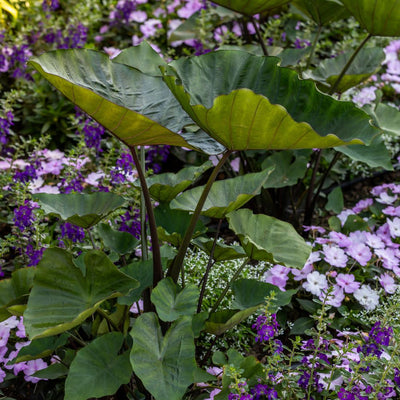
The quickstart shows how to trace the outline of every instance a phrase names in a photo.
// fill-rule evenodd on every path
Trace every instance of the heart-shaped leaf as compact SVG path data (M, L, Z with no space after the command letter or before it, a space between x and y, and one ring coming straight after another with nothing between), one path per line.
M322 26L329 24L330 22L346 18L348 18L350 15L346 8L337 0L295 0L291 2L291 3L308 17L312 19L317 25Z
M29 297L28 306L24 314L24 324L30 339L54 335L70 329L80 324L89 316L106 300L126 294L138 286L138 281L122 273L108 258L105 254L99 251L90 251L86 253L84 258L85 266L85 275L79 268L75 266L71 254L60 248L50 248L45 250L42 260L39 262L35 276L33 287Z
M377 36L386 36L395 37L400 36L400 8L397 0L340 0L343 4L356 19L364 29L365 29L371 34Z
M96 224L102 219L118 208L125 204L126 200L120 196L109 192L97 192L89 194L78 193L64 194L55 194L39 193L33 195L33 199L38 202L46 214L55 214L65 221L69 222L83 228L88 228Z
M156 287L152 290L151 297L151 302L156 306L157 313L161 320L168 322L173 321L184 315L192 315L196 313L197 303L199 296L199 291L196 285L186 285L183 289L173 282L172 278L165 278L158 283Z
M30 291L33 283L33 279L36 272L36 268L22 268L12 272L11 278L0 280L0 321L6 320L14 314L9 308L16 305L26 304L28 297Z
M198 167L189 167L181 169L178 173L168 173L152 175L147 180L147 184L151 195L154 200L161 202L169 203L172 200L180 193L193 183L207 170L212 167L212 163L209 161Z
M244 0L218 0L212 2L222 6L239 13L250 16L271 10L289 3L291 0L250 0L252 1Z
M157 316L153 313L145 313L138 317L131 331L133 342L131 353L131 362L134 372L141 380L148 391L153 395L156 400L181 400L188 386L195 381L199 369L196 364L195 357L194 335L192 329L192 317L185 316L174 322L163 337Z
M263 171L257 173L253 173L229 179L218 181L213 184L202 210L202 215L215 218L222 218L228 213L241 207L256 195L260 193L262 187L267 181L273 169L273 166ZM189 211L195 210L203 191L204 186L200 186L185 192L176 198L171 203L171 208Z
M311 251L310 246L306 244L304 240L295 230L290 224L269 216L261 214L254 215L249 209L241 209L227 215L230 227L238 236L246 252L252 259L268 261L283 264L287 266L302 269Z
M178 134L184 126L192 123L189 117L183 112L179 104L163 82L161 77L145 74L137 69L116 61L110 60L106 54L86 49L68 49L46 53L30 59L29 64L40 72L43 76L69 99L106 128L120 140L128 146L146 145L155 145L159 144L197 148L209 154L220 154L223 150L220 145L202 132L195 134ZM142 64L139 59L137 63L132 61L133 53L142 54L143 50L149 54L149 49L128 50L119 60L143 68L149 68L152 74L162 63L158 56L150 57ZM155 62L154 68L150 68L152 60Z
M339 93L342 93L351 88L363 82L378 71L381 67L381 65L385 58L385 54L382 48L365 48L360 50L356 57L343 77L335 90ZM330 88L334 85L340 74L352 55L352 51L338 55L336 58L328 58L319 63L318 68L312 71L309 77L321 83L326 89Z
M226 331L232 328L247 318L259 309L261 304L257 304L259 305L243 310L225 310L219 311L212 313L208 319L205 324L205 331L218 336L222 334Z
M278 66L279 57L260 57L241 51L217 51L199 56L173 61L168 68L164 70L164 79L184 109L198 125L214 139L230 150L267 149L276 149L325 148L347 144L361 144L368 143L380 132L370 124L368 115L351 103L339 101L318 91L312 81L299 79L295 71Z
M130 380L132 373L129 356L129 352L118 355L124 340L124 336L118 332L111 332L99 337L80 350L72 362L70 368L65 384L65 400L86 400L89 398L99 398L105 396L114 394L122 384L127 384Z

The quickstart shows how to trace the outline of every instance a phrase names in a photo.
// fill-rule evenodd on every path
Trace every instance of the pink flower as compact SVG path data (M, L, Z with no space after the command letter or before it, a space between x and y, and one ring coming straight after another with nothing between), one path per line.
M385 214L391 216L400 217L400 206L397 207L389 206L384 209L381 211Z
M372 205L373 204L373 200L372 198L369 198L361 200L353 207L352 211L356 214L366 209Z
M352 243L351 239L344 234L339 232L338 232L333 231L329 233L329 237L333 243L337 244L340 247L348 247Z
M384 248L385 246L384 242L381 239L378 235L368 232L366 232L366 239L365 243L369 246L375 249Z
M290 271L290 268L280 265L275 265L274 267L264 273L264 281L268 283L270 283L278 287L281 291L285 291L285 287L288 279L288 275Z
M342 288L336 285L334 285L332 290L326 289L322 290L320 295L319 298L321 301L325 301L325 303L334 307L340 307L345 297L344 292Z
M130 21L134 21L140 23L142 23L147 20L147 13L143 11L134 11L130 14L129 19Z
M303 288L308 291L317 296L321 294L322 290L326 289L328 287L328 283L326 278L325 275L321 274L317 271L315 271L307 275L307 281L302 284Z
M366 266L369 260L371 259L372 255L371 251L370 251L369 247L361 243L357 243L359 244L354 244L347 249L348 254L357 261L360 265L365 266Z
M384 249L376 249L375 252L376 256L382 261L384 269L385 268L391 270L395 267L399 267L399 260L396 256L395 250L391 248L388 248Z
M398 284L397 286L395 283L395 282L394 278L387 273L385 273L381 275L379 281L386 293L392 294L396 292Z
M293 268L292 267L291 271L294 276L294 278L293 279L297 281L302 280L307 278L308 274L312 272L313 270L313 266L311 260L310 262L310 257L316 253L311 253L309 259L304 267L300 270Z
M343 288L344 292L348 293L352 293L356 291L360 287L360 283L356 281L355 282L355 278L353 274L344 274L340 273L336 278L336 284L342 288Z
M339 268L343 268L347 266L346 265L348 258L344 251L341 248L334 246L323 245L323 248L324 258L327 263L331 265Z
M400 237L400 218L396 217L392 219L394 220L387 219L387 221L389 228L390 234L392 238Z

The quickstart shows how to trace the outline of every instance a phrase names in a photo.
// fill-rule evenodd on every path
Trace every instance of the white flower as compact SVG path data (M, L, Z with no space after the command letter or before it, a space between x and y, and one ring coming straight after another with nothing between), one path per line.
M323 290L327 288L328 284L326 277L322 274L316 271L313 272L307 275L307 282L304 282L302 285L306 290L317 296L319 296Z
M367 285L362 285L360 289L358 289L354 292L354 296L360 304L368 310L374 310L377 306L379 303L379 296L377 292L372 289Z
M400 218L396 217L395 217L392 222L390 219L387 219L387 224L388 222L390 234L392 238L395 238L400 236Z

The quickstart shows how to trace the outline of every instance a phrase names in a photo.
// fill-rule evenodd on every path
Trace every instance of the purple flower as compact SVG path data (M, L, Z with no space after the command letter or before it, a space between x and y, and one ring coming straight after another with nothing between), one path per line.
M49 11L53 11L57 10L60 6L59 0L43 0L42 4L42 8L45 12Z
M252 329L256 329L257 332L255 340L257 342L261 342L268 341L272 338L278 333L279 325L276 320L276 314L272 314L268 316L264 315L258 316L256 323L252 325Z
M141 234L141 230L140 215L139 210L135 209L130 212L129 211L125 212L126 213L120 216L120 217L122 221L119 230L122 231L130 233L136 238L139 239Z
M13 179L14 181L18 181L24 183L26 183L37 178L38 177L37 172L37 166L35 169L35 165L30 164L25 167L23 171L18 171L14 174Z
M395 368L394 371L394 381L400 389L400 370L399 368Z
M337 275L336 280L337 285L343 288L344 292L348 293L352 293L356 291L360 287L360 283L356 281L355 282L355 278L353 274L343 274L341 273Z
M342 387L338 393L338 398L341 400L356 400L354 394L351 394L353 393L347 391L343 388Z
M258 384L251 389L251 393L253 394L253 399L256 400L263 399L265 398L269 400L276 399L278 398L278 395L275 389L271 388L270 388L266 385L262 384Z
M68 222L66 222L61 225L61 238L65 238L70 240L74 243L81 242L85 239L85 234L84 229Z
M101 152L101 139L103 134L105 130L103 126L94 121L90 119L86 119L84 122L84 126L82 130L84 135L84 139L85 143L88 148L94 148L97 152Z
M34 266L38 265L38 264L42 258L43 253L45 248L43 247L38 249L34 249L32 245L30 244L29 243L26 247L25 251L29 258L28 268L30 266Z
M18 208L14 209L14 214L13 221L14 223L17 227L22 232L27 228L31 226L34 220L36 219L33 213L33 211L34 207L31 205L29 201L25 201L24 205L19 206Z
M290 268L280 265L275 265L274 267L264 273L264 281L268 283L270 283L278 287L281 291L285 291L285 287L288 279L288 275L290 271Z

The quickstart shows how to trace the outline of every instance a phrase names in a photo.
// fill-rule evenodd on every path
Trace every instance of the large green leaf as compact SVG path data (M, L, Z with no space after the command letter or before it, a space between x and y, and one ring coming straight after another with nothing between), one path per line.
M379 133L377 129L371 126L368 115L350 102L339 101L318 91L312 81L299 79L295 71L278 66L279 57L260 57L244 51L219 51L175 61L164 71L164 79L184 109L199 126L213 138L230 150L324 148L347 144L359 144L368 143Z
M133 235L128 232L124 232L115 230L108 224L102 223L96 228L99 234L104 243L105 247L119 254L125 254L129 252L133 252L134 248L135 248L139 241Z
M126 200L120 196L110 192L95 192L97 193L85 194L81 193L59 194L38 193L33 195L33 199L37 201L46 214L53 214L58 215L63 220L84 228L89 228L97 223L116 209L125 204Z
M163 62L155 57L150 57L144 62L133 62L135 50L126 51L118 60L122 62L111 60L103 53L85 49L70 49L50 52L30 59L29 64L40 72L43 76L69 99L110 131L114 135L128 146L147 145L155 145L159 144L200 148L208 154L217 154L223 151L220 145L206 135L199 133L195 135L189 133L184 135L176 133L192 122L182 110L179 104L163 82L161 77L146 74L137 69L120 62L128 63L140 68L145 67L150 69L150 74ZM136 50L138 58L144 52L142 47ZM154 68L149 67L155 62ZM150 53L147 48L146 54Z
M350 15L349 13L338 0L295 0L291 2L291 3L320 26L324 26L333 21L349 17Z
M33 279L36 272L36 268L22 268L12 272L11 278L0 280L0 321L7 319L13 315L13 314L9 308L16 305L26 304L28 297L30 291L33 283Z
M145 313L138 317L131 331L133 342L131 353L131 362L134 372L141 380L148 391L153 395L156 400L181 400L188 386L195 381L199 370L195 361L195 354L194 337L192 329L192 317L185 316L174 322L163 337L157 316L153 313Z
M223 310L212 313L208 319L205 324L205 331L218 336L222 334L226 331L232 328L247 318L260 308L260 304L252 307L244 310Z
M240 176L231 179L221 180L214 183L210 191L202 210L202 215L215 218L222 218L228 213L241 207L256 195L260 193L262 186L266 183L273 168L273 166L263 171ZM187 211L194 211L202 194L204 187L200 186L185 192L176 198L171 203L171 208L174 208Z
M151 296L151 302L156 306L157 313L161 320L168 322L173 321L184 315L193 315L196 311L199 295L199 291L196 285L188 284L183 289L174 283L172 279L168 277L160 281L152 291Z
M214 241L204 237L200 237L193 240L193 244L198 247L209 255L210 255L213 247L214 247L213 255L213 259L217 262L238 259L242 258L246 258L246 254L241 246L233 245L235 244L226 245L220 242L216 242L214 246Z
M240 13L246 15L250 16L271 10L289 3L290 0L238 0L218 0L213 2L229 9Z
M301 269L304 265L311 251L310 246L305 243L304 239L299 236L292 225L269 216L261 214L253 214L249 209L241 209L227 215L230 227L238 236L247 254L252 258L258 260L265 260L282 264L287 266Z
M156 174L151 176L147 179L147 184L151 195L156 201L168 203L176 197L180 193L192 184L208 169L212 167L211 161L208 161L199 167L189 167L181 169L179 172L175 173Z
M400 36L400 9L398 0L340 0L349 11L357 20L363 28L367 30L371 34L377 36L388 36L395 37Z
M99 251L89 251L84 256L85 270L84 275L80 268L76 267L71 254L60 248L50 248L45 251L36 271L33 287L30 295L27 308L24 314L24 323L28 334L31 339L54 335L70 329L80 324L89 316L106 300L126 294L132 289L138 286L138 282L134 279L123 273L111 262L105 254Z
M376 107L368 105L365 105L363 108L374 120L375 125L382 129L386 133L397 136L400 136L400 113L398 109L383 103L379 103Z
M122 384L127 384L130 380L132 373L128 351L118 356L124 340L124 336L118 332L112 332L99 337L80 350L72 362L70 368L65 384L65 400L86 400L90 398L99 398L105 396L114 394Z
M367 79L381 68L381 65L385 58L385 54L382 48L363 48L358 54L336 88L336 92L341 93L359 84ZM333 87L341 72L349 60L353 53L354 52L348 52L339 55L334 58L330 58L323 60L315 70L313 70L309 77L319 82L327 88Z
M271 167L275 167L269 178L263 187L266 188L279 188L289 186L296 184L299 179L304 177L309 159L308 157L310 150L291 151L287 150L287 151L276 152L264 160L261 166L262 170Z

